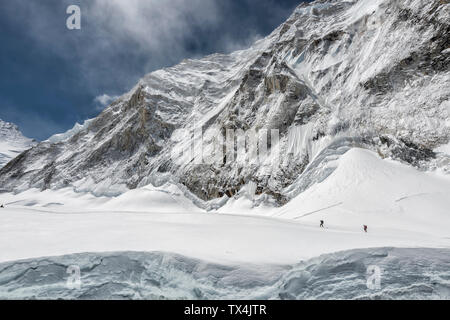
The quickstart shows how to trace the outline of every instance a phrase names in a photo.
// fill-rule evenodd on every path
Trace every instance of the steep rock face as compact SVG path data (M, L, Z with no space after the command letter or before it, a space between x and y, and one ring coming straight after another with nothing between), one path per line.
M30 148L37 143L32 139L27 138L22 134L17 126L11 123L5 122L0 119L0 168L7 164L11 160L25 150Z
M207 200L238 193L243 186L251 182L257 184L256 193L272 195L281 205L312 184L322 180L333 171L333 161L352 147L371 148L384 157L391 157L421 168L450 168L448 154L436 154L433 150L450 141L449 115L450 77L450 4L446 1L406 0L361 0L357 1L320 1L300 5L288 20L266 38L259 41L249 49L226 55L217 54L198 60L187 60L176 66L151 73L142 79L133 90L120 98L95 119L89 121L76 133L60 140L51 139L22 154L0 171L0 182L5 188L18 190L30 187L57 188L70 185L80 190L103 194L115 194L150 183L157 184L168 179L183 185L200 199ZM246 133L254 131L268 142L269 151L258 158L253 156L251 143L247 148L248 154L238 162L238 151L226 143L227 130L241 130ZM203 155L220 157L222 161L213 163L193 161L192 157L178 156L180 150L189 148L198 127L203 131ZM281 157L275 157L276 150L280 150ZM292 191L290 185L295 185L297 192Z

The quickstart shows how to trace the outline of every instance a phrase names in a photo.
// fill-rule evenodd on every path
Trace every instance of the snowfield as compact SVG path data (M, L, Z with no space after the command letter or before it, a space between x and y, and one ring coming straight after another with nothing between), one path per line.
M324 181L315 185L281 208L272 207L266 203L252 210L252 200L242 194L232 199L217 211L207 212L197 207L175 185L165 185L159 188L151 187L130 191L116 198L98 197L81 193L77 194L68 189L42 192L31 190L15 195L2 193L1 200L7 207L0 211L0 262L23 259L88 252L142 251L157 251L170 252L215 262L290 264L322 254L358 248L379 247L450 247L450 178L436 173L422 172L403 164L381 159L371 151L355 148L344 154L336 164L336 170ZM369 225L369 233L365 234L362 230L364 224ZM320 219L325 221L325 229L318 228Z
M312 187L281 208L272 207L267 203L253 209L251 199L241 194L232 199L217 211L206 211L196 207L175 185L165 185L159 188L149 187L128 192L116 198L98 197L68 189L42 192L31 190L18 194L1 194L1 201L7 205L0 212L0 270L1 295L7 298L17 297L32 298L56 297L77 298L155 298L159 297L180 298L377 298L448 298L449 282L450 224L448 209L450 205L450 178L438 173L422 172L403 164L381 159L373 152L356 148L344 154L336 164L336 169L328 178ZM60 279L64 273L60 264L79 265L86 269L99 262L105 270L86 275L89 285L80 292L66 292ZM365 266L372 259L389 269L389 287L376 293L363 289ZM166 283L155 287L123 280L125 276L135 277L137 271L151 274ZM408 270L412 279L402 277L401 265L414 259L427 262ZM331 275L336 258L344 267ZM209 277L217 277L224 287L214 287ZM411 250L395 249L363 249L384 247L409 248ZM321 284L320 278L332 277L331 283ZM33 272L29 271L30 265L43 269L43 276L33 266ZM305 276L305 271L312 273L311 268L321 274ZM325 220L325 229L319 228L319 220ZM370 226L367 234L362 231L363 224ZM244 278L251 283L241 289ZM45 272L45 266L58 273ZM162 273L146 265L159 267ZM170 266L163 265L168 256ZM422 274L422 268L428 269L427 274ZM323 253L332 255L319 258ZM25 259L29 262L13 262ZM122 280L116 283L115 276ZM423 248L442 248L437 250Z
M19 154L35 145L36 145L36 141L25 137L19 130L17 126L11 123L5 122L0 119L0 169L4 166L11 160L19 155ZM0 188L1 191L1 185Z

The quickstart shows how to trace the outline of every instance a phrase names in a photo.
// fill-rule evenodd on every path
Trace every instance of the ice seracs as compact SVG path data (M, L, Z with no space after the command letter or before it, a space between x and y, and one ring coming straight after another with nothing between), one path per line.
M4 121L0 119L0 169L4 166L11 160L17 156L25 150L26 150L37 144L35 140L27 138L22 134L17 126L11 123Z

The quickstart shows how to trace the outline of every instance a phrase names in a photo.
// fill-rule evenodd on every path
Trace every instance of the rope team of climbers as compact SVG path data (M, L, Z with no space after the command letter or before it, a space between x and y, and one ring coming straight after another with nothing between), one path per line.
M368 227L367 225L363 225L363 229L365 233L368 233ZM320 228L325 228L324 224L324 220L320 220Z
M363 229L365 233L368 233L368 227L367 225L363 225ZM324 220L320 220L320 228L325 228L324 224ZM2 204L1 203L0 208L4 208L4 205Z

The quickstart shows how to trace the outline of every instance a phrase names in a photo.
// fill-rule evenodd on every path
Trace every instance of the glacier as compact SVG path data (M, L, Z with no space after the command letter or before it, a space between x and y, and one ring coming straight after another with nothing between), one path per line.
M222 265L173 254L156 252L150 253L134 252L89 253L26 260L0 264L0 299L134 299L162 299L199 300L214 299L253 300L276 299L288 300L297 299L363 299L384 300L419 299L450 300L450 251L439 249L419 249L379 248L375 249L354 250L325 255L291 265ZM75 288L68 285L70 266L77 266L80 271L79 287ZM381 269L379 287L370 287L370 266L376 266Z

